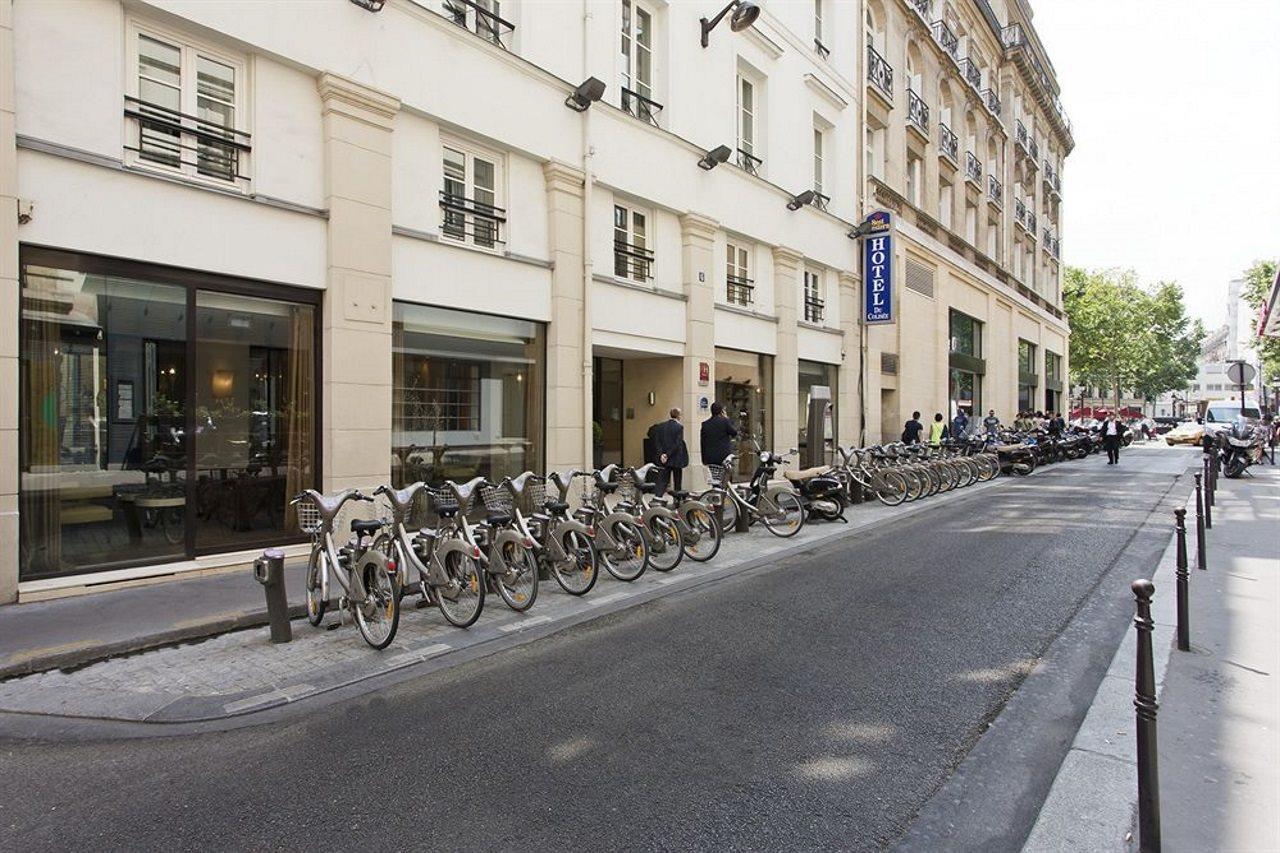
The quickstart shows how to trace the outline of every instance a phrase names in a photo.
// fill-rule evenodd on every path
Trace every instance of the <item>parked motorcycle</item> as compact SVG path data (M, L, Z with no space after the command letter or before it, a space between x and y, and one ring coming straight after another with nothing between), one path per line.
M791 484L799 496L807 517L813 519L846 522L844 515L846 504L845 492L842 483L832 473L830 466L817 466L808 469L784 471L783 475Z
M1224 476L1230 479L1236 479L1242 476L1249 467L1262 461L1263 455L1263 431L1240 420L1229 429L1222 429L1216 435L1218 452Z

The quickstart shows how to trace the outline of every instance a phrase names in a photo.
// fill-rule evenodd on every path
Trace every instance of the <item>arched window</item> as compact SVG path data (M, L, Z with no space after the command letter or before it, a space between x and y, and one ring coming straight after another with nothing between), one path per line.
M865 16L866 37L868 45L874 49L883 56L885 52L885 33L881 22L885 20L883 12L878 3L874 2L869 2L866 7Z
M918 95L924 97L922 72L924 68L924 62L919 48L915 41L908 42L906 55L907 87Z

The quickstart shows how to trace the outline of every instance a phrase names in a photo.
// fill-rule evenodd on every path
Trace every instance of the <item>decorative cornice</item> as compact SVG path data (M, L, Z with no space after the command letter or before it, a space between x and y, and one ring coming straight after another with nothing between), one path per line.
M324 72L317 79L317 89L322 99L324 112L340 112L352 118L386 129L391 129L394 117L401 107L401 101L396 97L353 80L330 72Z
M843 111L850 103L833 89L826 84L813 73L805 73L803 78L806 86L836 108Z
M701 238L709 241L714 239L719 230L720 223L716 220L694 212L687 212L679 216L682 233L682 238L687 241L692 238Z
M776 246L772 249L775 268L790 268L796 271L803 264L804 256L802 253L790 248L782 246Z
M543 169L547 192L561 192L582 197L585 193L585 173L580 169L558 160L554 160L544 163Z
M742 34L762 49L773 59L781 57L784 52L784 47L765 34L762 27L758 26L748 27Z
M860 286L861 278L856 272L849 270L840 270L838 273L839 286L844 287L858 288Z

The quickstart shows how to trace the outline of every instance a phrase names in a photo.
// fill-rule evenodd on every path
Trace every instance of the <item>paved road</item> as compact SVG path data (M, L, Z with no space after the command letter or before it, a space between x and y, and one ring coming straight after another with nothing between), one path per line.
M23 849L397 848L480 849L878 849L899 841L915 815L965 756L1029 670L1082 604L1105 592L1097 585L1140 532L1140 527L1193 455L1188 451L1131 450L1117 469L1097 458L1061 466L902 522L889 531L819 548L802 558L602 619L538 642L272 727L180 738L82 743L0 743L0 847ZM1090 634L1099 657L1110 658L1124 621L1119 617L1113 631ZM1049 778L1060 756L1044 754Z

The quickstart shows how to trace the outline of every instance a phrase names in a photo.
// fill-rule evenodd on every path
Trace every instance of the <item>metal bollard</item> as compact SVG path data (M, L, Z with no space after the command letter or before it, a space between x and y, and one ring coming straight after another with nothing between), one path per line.
M1206 484L1204 506L1204 528L1207 530L1212 529L1212 508L1214 504L1214 477L1212 464L1210 464L1208 474L1206 478Z
M1196 502L1197 546L1197 568L1201 570L1206 569L1206 550L1205 537L1204 508L1202 492L1202 474L1197 472L1194 476L1195 484Z
M1135 677L1136 738L1139 810L1139 850L1143 853L1159 853L1161 846L1160 833L1157 731L1157 706L1152 649L1152 633L1154 625L1151 615L1150 606L1155 584L1146 579L1132 581L1131 588L1135 596L1136 608L1134 622L1137 632L1137 651Z
M279 549L267 549L253 564L254 578L264 586L272 643L287 643L291 641L292 636L284 574L284 552Z
M735 533L748 533L750 525L750 517L746 511L739 507L736 518Z
M1186 510L1182 508L1174 509L1175 521L1176 553L1177 638L1178 649L1182 651L1190 651L1189 613L1188 562L1185 520Z

